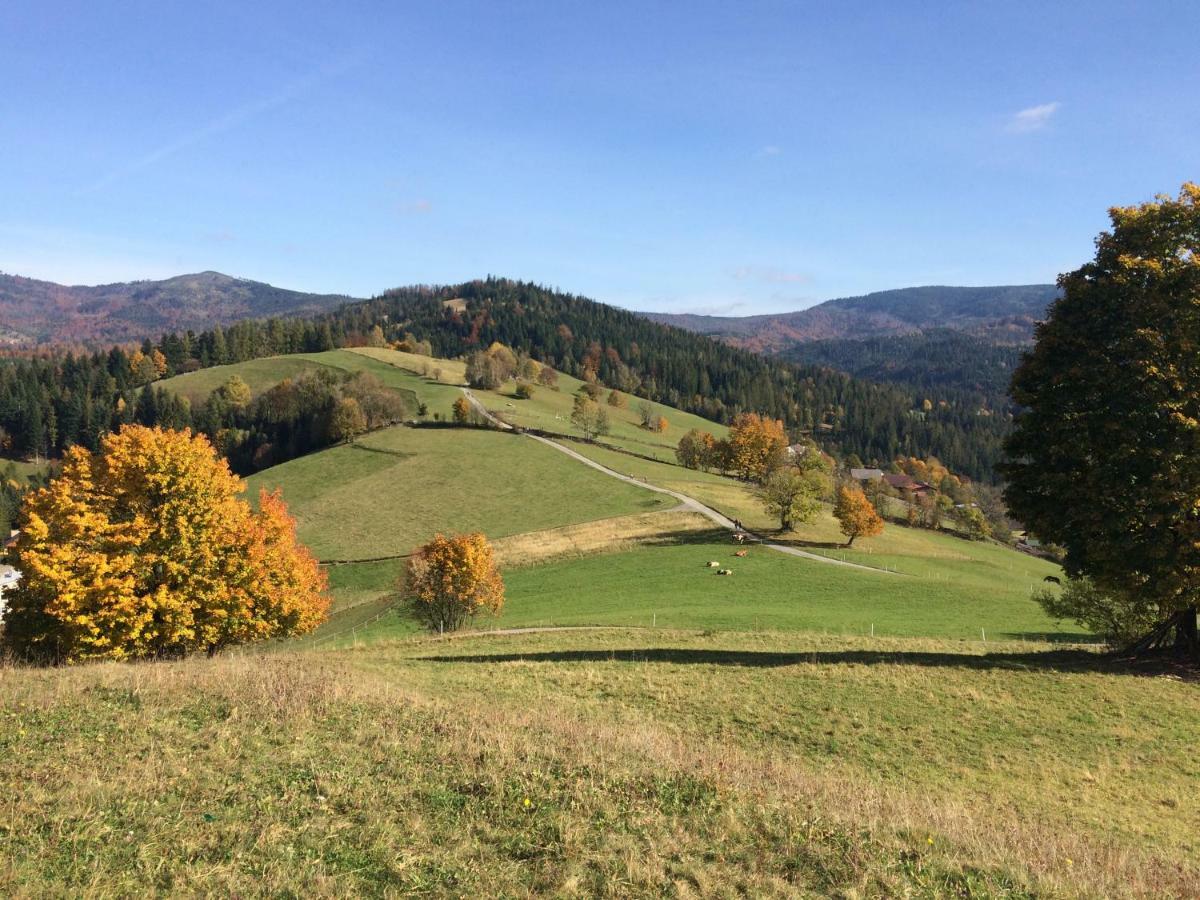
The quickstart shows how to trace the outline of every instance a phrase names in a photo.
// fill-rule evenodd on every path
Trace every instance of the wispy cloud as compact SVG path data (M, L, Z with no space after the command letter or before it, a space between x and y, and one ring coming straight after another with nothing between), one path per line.
M320 83L338 75L357 64L359 60L355 57L345 57L321 66L306 75L287 84L275 93L238 106L202 125L113 170L82 189L81 194L96 192L201 142L248 122L268 111L283 105Z
M755 154L755 158L762 158L778 156L782 153L782 148L776 145L767 145L760 148Z
M772 284L803 284L811 281L811 276L805 273L784 270L779 268L750 265L744 265L732 270L731 275L735 280L744 281L754 281Z
M400 212L406 214L421 215L431 213L434 207L431 200L424 198L420 198L413 201L401 203L399 207Z
M1027 133L1039 130L1046 127L1060 108L1062 104L1056 101L1023 109L1012 115L1007 122L1006 130L1011 133Z

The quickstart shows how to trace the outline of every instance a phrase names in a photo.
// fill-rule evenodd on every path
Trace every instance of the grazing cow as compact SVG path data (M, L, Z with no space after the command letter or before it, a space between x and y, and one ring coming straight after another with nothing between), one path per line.
M1061 580L1055 576L1049 575L1044 577L1044 582L1050 583L1057 584L1061 585Z
M741 558L747 556L748 550L740 550L735 552L735 557Z
M723 576L733 575L732 570L728 569L719 569L716 574Z
M718 561L710 561L706 564L708 568L717 568L721 565Z
M734 534L733 538L736 543L743 543L747 537L743 534L739 532Z

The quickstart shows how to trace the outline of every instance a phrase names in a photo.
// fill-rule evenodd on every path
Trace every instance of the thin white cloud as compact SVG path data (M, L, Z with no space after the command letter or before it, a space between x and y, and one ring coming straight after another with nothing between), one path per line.
M308 74L286 85L274 94L241 105L195 129L106 174L81 190L81 194L93 193L159 162L205 140L228 131L271 110L287 103L308 89L351 68L359 60L352 58L344 58L321 66Z
M784 270L779 268L748 265L736 267L731 274L735 280L744 281L751 280L771 284L803 284L811 281L811 276L805 273Z
M782 153L782 149L776 145L767 145L760 148L755 155L757 158L761 158L777 156Z
M1010 117L1006 126L1006 130L1011 133L1027 133L1040 130L1048 125L1061 106L1060 102L1056 101L1027 108L1019 111Z

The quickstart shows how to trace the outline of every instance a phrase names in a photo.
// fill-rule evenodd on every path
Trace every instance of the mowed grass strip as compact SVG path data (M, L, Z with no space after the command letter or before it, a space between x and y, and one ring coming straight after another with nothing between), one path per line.
M297 521L299 538L322 560L362 560L406 554L438 532L482 531L492 538L604 518L673 507L676 500L618 482L528 438L481 429L419 428L395 427L366 435L354 443L338 446L264 470L248 479L250 493L279 487Z
M650 546L600 555L553 561L504 571L506 603L500 616L477 619L473 627L481 629L555 625L609 625L749 631L774 630L858 635L943 637L976 642L987 639L1090 641L1076 626L1055 621L1021 590L1007 591L968 569L953 580L874 573L795 557L754 545L739 559L731 542L700 541L663 546ZM412 634L416 627L399 614L374 624L365 637L371 641ZM734 574L722 577L706 564L714 560Z
M371 366L369 370L378 374L383 366L395 373L388 377L401 378L405 386L415 391L422 402L427 404L429 418L439 417L447 422L452 419L454 402L462 396L461 388L465 383L465 363L461 360L451 360L429 357L383 348L351 348L341 352L358 357L360 363L350 359L342 359L338 364Z
M414 642L356 651L259 654L171 663L0 671L0 890L4 895L475 896L1194 896L1199 890L1193 737L1200 723L1189 684L1110 673L1080 657L975 656L938 642L620 632Z

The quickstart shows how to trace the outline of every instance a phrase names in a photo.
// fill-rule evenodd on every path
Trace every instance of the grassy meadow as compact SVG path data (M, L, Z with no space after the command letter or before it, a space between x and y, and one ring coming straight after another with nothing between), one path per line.
M1023 640L1087 641L1091 638L1072 624L1055 621L1030 599L1028 588L982 561L964 563L953 578L948 568L930 566L936 574L927 577L868 572L791 556L762 547L750 547L743 558L734 557L735 546L711 532L665 546L642 546L611 552L576 556L505 569L506 603L501 615L475 620L479 629L549 626L602 625L730 630L822 632L850 635L923 636L972 641ZM352 640L373 642L414 634L417 627L399 612L355 633ZM733 576L718 576L706 563L714 560L732 569Z
M1101 657L1020 645L969 647L959 641L620 630L410 641L347 650L241 654L207 661L0 671L0 892L9 897L175 895L302 896L997 896L1194 896L1200 891L1195 684L1110 670Z
M250 387L252 395L256 397L285 379L297 376L303 372L320 368L322 364L313 360L306 355L291 355L256 359L229 365L216 366L178 375L154 383L156 387L160 387L186 398L193 407L202 406L210 394L236 375Z
M1200 762L1193 748L1200 724L1195 684L1170 672L1130 671L1095 651L1074 625L1052 621L1029 596L1058 567L998 545L896 526L845 551L829 510L779 541L874 568L869 572L749 545L743 558L729 536L671 497L618 481L530 438L481 429L391 427L255 474L248 490L282 488L304 542L327 563L335 613L309 638L184 662L91 665L42 670L0 667L0 896L177 895L286 896L930 897L1200 896ZM436 532L484 531L494 542L508 594L502 613L444 641L424 635L391 605L405 555ZM315 365L369 372L444 418L461 393L462 363L365 348L246 363L171 379L165 384L200 399L236 371L257 391ZM571 448L623 474L692 496L774 539L773 524L742 482L572 441ZM575 382L563 376L559 393L541 388L526 402L502 392L475 392L487 406L516 424L566 433ZM722 428L670 409L664 435L638 428L634 400L614 414L613 445L666 460L687 427ZM710 559L734 570L718 577Z
M494 537L676 506L676 501L616 481L530 439L484 429L414 428L398 426L363 436L352 444L340 445L269 468L248 479L249 491L280 488L297 520L300 539L321 559L364 560L406 554L437 532L480 530Z
M666 460L674 460L674 450L683 434L695 427L723 436L727 433L727 427L659 403L651 403L655 416L665 417L669 424L664 432L652 432L641 427L637 408L645 401L633 395L621 394L623 405L619 407L607 406L608 388L600 400L609 413L612 431L601 440L606 443L631 451ZM515 397L515 383L511 383L496 391L474 390L474 394L494 414L516 426L566 434L579 433L570 421L575 395L584 382L560 372L557 390L536 386L532 397L523 401ZM414 374L423 373L426 368L441 370L442 381L465 385L465 364L460 361L433 359L388 349L356 348L353 352L383 362Z
M774 524L743 482L574 441L570 447L620 473L688 494L763 533L813 552L903 574L881 576L756 550L750 559L734 561L726 544L697 545L694 532L674 547L652 534L620 517L668 509L675 501L607 478L534 441L484 431L395 428L266 470L250 479L251 489L280 487L298 521L300 537L322 559L346 562L329 568L337 615L322 633L342 632L358 623L393 590L403 565L396 559L438 531L482 530L495 541L537 537L545 547L529 560L501 553L509 586L509 603L497 625L560 624L658 624L674 627L783 629L967 638L1052 635L1059 639L1083 639L1076 628L1049 620L1029 596L1057 567L988 542L969 542L944 534L894 526L846 551L829 507L793 534L774 536ZM213 389L236 370L257 389L302 367L322 366L373 373L387 385L429 405L429 413L448 418L465 376L464 363L375 348L357 348L244 363L170 379L181 390ZM579 381L560 375L560 391L539 388L529 401L512 398L511 390L474 392L488 407L515 424L570 433L569 413ZM661 435L640 428L634 397L622 408L609 408L614 425L605 442L635 453L670 459L678 436L693 426L723 434L723 427L673 409L658 409L672 424ZM411 633L411 623L387 615L353 637L376 640ZM563 529L583 523L604 536L546 551L567 537ZM710 557L735 566L735 577L714 580L701 566Z

